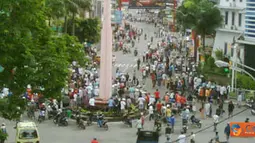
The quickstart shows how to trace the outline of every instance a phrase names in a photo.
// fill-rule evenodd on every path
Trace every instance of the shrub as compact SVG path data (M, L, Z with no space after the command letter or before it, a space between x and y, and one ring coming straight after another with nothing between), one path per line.
M237 87L242 89L255 90L255 81L250 77L246 75L237 73Z

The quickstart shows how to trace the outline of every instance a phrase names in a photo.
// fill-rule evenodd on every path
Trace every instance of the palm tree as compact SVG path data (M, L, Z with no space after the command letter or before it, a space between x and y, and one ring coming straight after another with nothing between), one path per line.
M58 19L64 16L64 11L65 11L64 7L64 3L63 0L46 0L45 2L46 8L46 12L48 16L48 25L51 26L51 20L54 19Z
M210 34L214 32L216 28L217 28L222 24L222 20L223 20L219 9L211 2L207 0L185 0L182 6L180 6L177 10L177 22L182 25L186 28L189 28L195 31L195 36L196 38L198 34L200 34L202 39L203 49L205 48L205 38L206 34ZM194 51L195 56L196 58L197 48L197 43L195 40Z
M67 17L70 13L72 17L71 20L72 18L72 35L75 35L75 18L76 14L78 14L86 11L90 11L91 9L91 0L65 0L66 15L65 16L65 32L67 32Z
M75 15L86 11L90 11L91 9L91 0L46 0L47 14L48 12L49 27L52 18L56 18L59 19L60 17L64 17L64 33L67 33L68 22L68 18L70 14L71 15L72 25L72 35L75 35Z

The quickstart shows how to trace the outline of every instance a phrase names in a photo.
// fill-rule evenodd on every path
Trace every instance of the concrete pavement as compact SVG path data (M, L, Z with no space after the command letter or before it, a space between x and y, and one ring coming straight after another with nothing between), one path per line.
M136 130L135 125L133 128L129 128L121 122L117 123L109 123L109 128L108 132L103 129L98 128L95 124L86 128L86 130L82 130L78 128L74 121L70 121L68 127L59 127L55 126L51 119L38 125L39 132L41 139L41 143L89 143L94 137L98 138L100 143L135 143L136 139ZM115 75L115 71L118 66L122 72L133 74L132 73L137 67L136 62L138 57L142 59L142 54L147 48L147 44L150 39L149 37L153 35L154 31L156 30L153 25L142 23L135 23L134 25L138 28L143 28L145 33L149 36L145 42L143 35L140 39L139 43L136 42L136 47L138 47L138 54L139 56L134 58L133 52L134 48L132 48L132 53L130 54L123 55L121 51L113 53L116 55L116 63L113 69L113 75ZM250 115L250 109L238 115L231 118L218 125L218 129L220 136L220 141L225 141L224 134L223 134L225 126L227 122L236 121L244 121L246 117L250 118L250 121L255 121L255 116ZM210 139L214 137L213 126L197 134L195 139L196 143L207 143ZM7 131L9 135L7 143L14 143L16 134L13 127L16 123L0 119L0 123L5 122L7 127ZM171 140L176 140L180 133L181 127L181 119L177 116L175 129L175 133L172 135ZM240 142L253 143L255 139L245 138L230 138L230 143L238 143ZM202 120L202 129L212 125L213 121L211 118L206 120ZM150 92L154 92L156 90L151 88L151 80L148 78L145 84L145 89ZM153 122L146 119L145 126L145 130L153 130ZM200 130L199 129L189 127L187 135L189 135L191 131L195 132ZM160 143L164 143L166 138L163 134L160 138ZM163 86L158 90L163 94L166 90ZM235 109L234 114L244 109L244 107ZM154 44L160 39L154 37ZM213 109L213 113L215 113L216 106L214 104ZM138 77L141 77L141 72L137 72ZM227 112L227 106L225 103L224 108ZM199 109L201 105L197 104L197 109ZM226 113L225 115L221 120L226 119ZM199 117L199 113L197 113L195 117ZM164 131L165 124L162 129L162 133Z

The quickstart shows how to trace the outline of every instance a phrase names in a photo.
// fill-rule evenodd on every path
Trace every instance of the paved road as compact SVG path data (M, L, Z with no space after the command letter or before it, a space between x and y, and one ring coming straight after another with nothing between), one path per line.
M90 143L91 138L97 137L101 143L135 143L136 139L136 134L135 136L136 128L130 128L121 123L109 123L109 132L102 129L98 128L94 125L87 127L86 130L82 130L78 129L74 122L69 122L70 125L67 127L59 127L55 126L51 120L50 121L46 121L38 125L39 130L41 139L41 143ZM255 116L250 115L249 109L248 110L222 123L218 126L218 130L220 134L220 141L224 141L225 139L223 134L224 128L227 122L236 121L244 121L246 117L249 117L251 121L255 121ZM210 128L206 130L197 134L196 139L196 143L207 143L209 139L214 137L214 133L212 132L213 128ZM15 122L4 121L0 118L0 123L5 122L7 126L7 130L9 134L8 143L14 143L15 139L15 131L13 128ZM232 143L237 143L242 142L249 143L253 143L255 139L241 138L231 138L230 141ZM181 125L180 127L179 117L178 117L175 129L175 132L172 137L173 140L177 138L180 132ZM203 128L212 125L212 118L207 120L203 120ZM153 127L152 122L146 121L145 124L145 130L152 130ZM160 143L165 143L165 137L163 134L160 138ZM190 135L191 130L196 131L199 129L193 129L189 128L187 135ZM236 109L235 113L243 109Z
M135 127L131 128L127 127L122 123L109 123L109 131L106 131L97 127L96 125L89 126L86 130L82 130L78 129L74 122L70 121L69 126L67 127L58 127L54 125L52 121L45 121L44 123L38 124L38 126L41 138L41 143L90 143L91 138L97 137L100 143L135 143L136 139L136 131ZM116 63L113 70L113 74L115 74L116 67L119 67L121 71L126 72L132 73L135 68L136 70L136 61L138 57L134 57L133 53L128 55L123 55L122 52L115 52L117 59ZM220 134L220 140L224 141L225 139L223 134L224 128L227 122L236 121L244 121L246 117L249 117L251 121L255 121L255 116L250 115L250 109L222 123L218 126L218 130ZM196 139L196 143L207 143L214 135L212 130L214 129L210 128L197 134ZM13 129L14 123L9 121L3 121L3 119L0 119L0 123L5 122L7 125L7 130L9 134L8 143L14 143L15 139L15 130ZM152 25L141 23L136 23L135 26L139 28L143 28L145 33L150 36L153 35L155 29ZM139 54L143 53L147 48L148 41L144 41L142 36L140 42L135 44L137 45ZM180 132L181 128L180 117L177 117L175 132L172 136L172 140L175 140L178 136ZM231 138L230 141L232 143L246 142L247 143L253 143L255 139L241 138ZM146 121L145 126L145 130L153 130L153 122ZM152 92L156 89L151 89L151 82L152 81L148 80L145 85L145 89L150 92ZM212 125L212 118L207 120L203 120L203 128ZM163 134L160 138L160 143L165 143L165 137ZM190 134L191 130L195 132L199 129L192 129L190 127L187 134ZM159 89L162 94L166 91L163 87ZM243 109L236 109L235 113ZM212 107L214 112L216 107ZM141 76L141 72L137 73ZM201 106L197 105L197 109ZM197 113L197 117L199 117L199 113ZM155 42L159 39L154 39ZM223 106L226 108L226 105Z

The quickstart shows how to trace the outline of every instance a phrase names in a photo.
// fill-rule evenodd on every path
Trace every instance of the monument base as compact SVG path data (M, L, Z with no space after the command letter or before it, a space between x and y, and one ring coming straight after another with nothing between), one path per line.
M101 97L96 97L95 100L95 104L96 108L103 109L107 109L108 105L108 100L100 98Z

